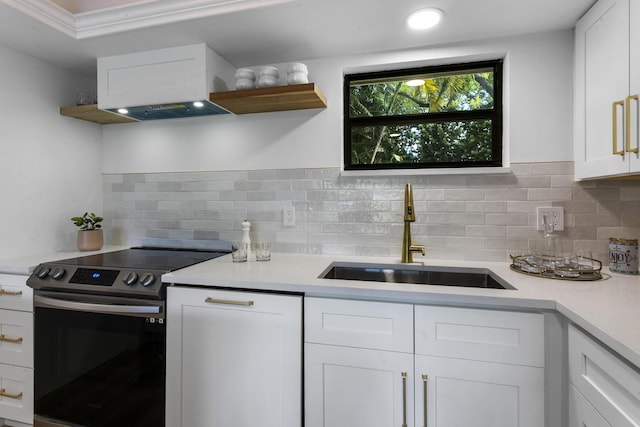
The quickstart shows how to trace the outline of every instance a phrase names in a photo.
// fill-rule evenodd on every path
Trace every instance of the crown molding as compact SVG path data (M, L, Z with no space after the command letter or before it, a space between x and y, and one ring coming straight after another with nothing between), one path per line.
M76 37L76 28L74 16L64 9L55 4L45 0L0 0L3 3L35 19L48 25L53 28L70 36Z
M63 8L47 0L0 0L0 1L41 22L78 40L101 36L148 27L201 18L216 15L260 8L298 0L192 0L178 2L174 0L160 0L104 9L76 14L72 14Z

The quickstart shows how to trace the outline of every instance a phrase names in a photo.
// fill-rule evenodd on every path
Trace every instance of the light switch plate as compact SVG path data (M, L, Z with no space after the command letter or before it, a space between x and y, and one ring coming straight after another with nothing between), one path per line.
M552 217L555 231L560 231L564 230L564 211L563 207L537 207L537 230L544 230L543 215L548 214Z
M294 227L295 225L295 207L293 206L285 206L283 209L283 226L288 227Z

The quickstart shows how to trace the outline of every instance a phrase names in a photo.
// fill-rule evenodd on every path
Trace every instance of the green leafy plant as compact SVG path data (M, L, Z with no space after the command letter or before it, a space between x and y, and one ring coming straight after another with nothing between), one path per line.
M72 217L71 220L76 226L80 227L81 231L101 229L102 227L101 223L104 218L98 216L94 213L87 213L86 211L82 217Z

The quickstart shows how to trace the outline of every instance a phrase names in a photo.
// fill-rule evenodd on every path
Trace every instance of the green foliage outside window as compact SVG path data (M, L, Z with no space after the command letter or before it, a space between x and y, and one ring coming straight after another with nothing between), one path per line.
M345 169L367 169L437 167L500 166L502 162L501 95L501 61L488 62L345 76ZM419 83L412 85L406 83L417 78Z

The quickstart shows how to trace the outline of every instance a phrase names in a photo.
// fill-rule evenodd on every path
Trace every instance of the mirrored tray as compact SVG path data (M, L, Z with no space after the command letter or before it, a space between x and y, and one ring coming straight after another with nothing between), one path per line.
M557 259L532 255L515 256L510 255L512 262L510 266L511 269L520 273L551 279L581 281L593 281L602 279L601 269L603 264L598 260L591 258L584 257L583 260L587 263L582 263L566 265L559 265Z

